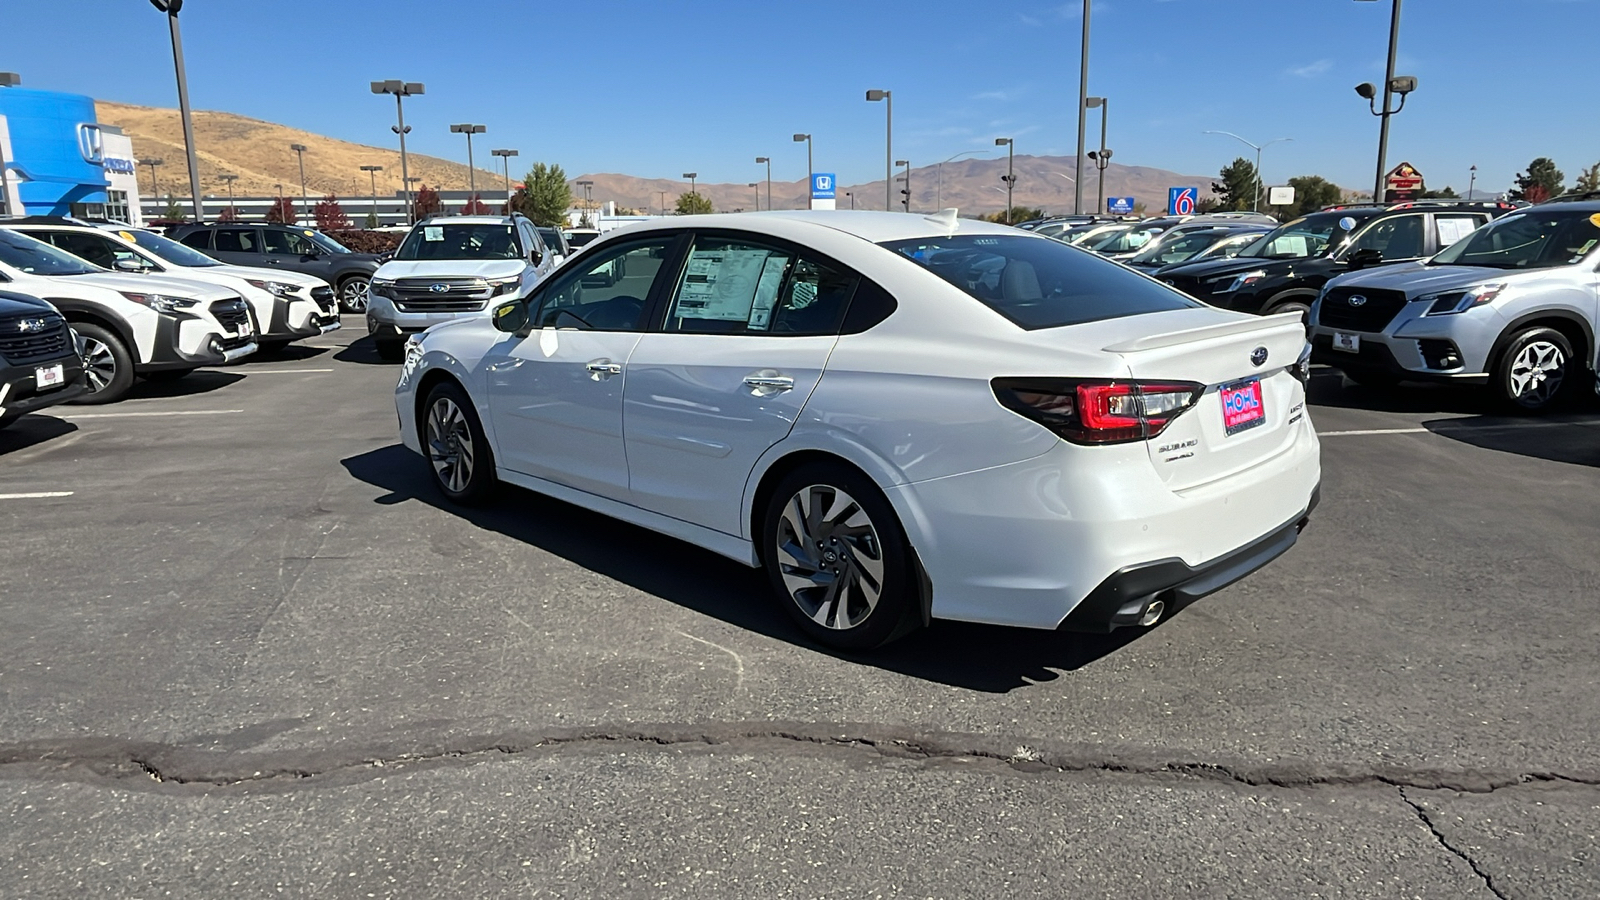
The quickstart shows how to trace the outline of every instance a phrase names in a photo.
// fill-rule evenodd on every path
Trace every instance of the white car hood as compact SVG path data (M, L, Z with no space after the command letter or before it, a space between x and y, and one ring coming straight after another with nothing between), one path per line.
M108 272L97 272L88 274L63 277L70 281L115 290L146 294L154 293L204 301L213 301L237 297L238 293L227 288L205 282L164 275L143 275Z
M392 260L383 264L373 277L386 279L440 277L481 277L487 279L500 279L520 276L526 268L526 261L519 259L502 259L498 260Z

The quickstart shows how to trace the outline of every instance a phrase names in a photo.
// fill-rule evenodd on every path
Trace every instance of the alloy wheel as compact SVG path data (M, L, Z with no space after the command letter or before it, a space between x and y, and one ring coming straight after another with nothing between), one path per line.
M103 342L91 337L84 337L82 351L89 392L93 393L103 390L115 380L117 373L117 364L115 356L109 346Z
M1561 348L1548 341L1533 341L1521 348L1509 369L1510 395L1520 405L1531 408L1543 407L1556 395L1563 381L1566 362L1565 355Z
M427 432L430 460L440 484L452 493L461 493L471 481L475 459L475 449L470 428L463 412L453 400L447 397L439 397L431 406L427 421Z
M366 279L352 278L343 283L340 289L340 296L341 304L346 312L355 313L364 312L368 305L369 283Z
M883 547L871 518L859 503L842 489L826 485L811 485L795 493L786 504L777 526L775 553L785 588L803 614L824 628L846 631L864 622L877 607L883 588L885 563Z

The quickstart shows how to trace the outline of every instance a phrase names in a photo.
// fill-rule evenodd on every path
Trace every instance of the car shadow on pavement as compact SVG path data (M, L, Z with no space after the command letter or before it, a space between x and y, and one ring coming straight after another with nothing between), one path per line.
M0 457L47 442L78 430L76 425L69 422L52 416L48 413L24 415L0 431Z
M447 503L432 484L420 458L402 446L392 445L341 460L352 477L390 492L374 501L387 506L417 500L555 555L584 568L686 608L754 632L844 660L930 681L979 691L1000 693L1059 678L1056 670L1078 670L1136 640L1145 630L1125 628L1107 636L936 622L876 651L844 654L813 643L795 627L771 599L764 573L694 546L507 484L500 498L482 507L464 508Z
M383 360L378 356L375 344L371 336L363 336L341 349L332 357L336 360L366 365L397 367L398 362Z
M1442 419L1423 423L1424 427L1435 434L1481 448L1563 463L1600 467L1600 417L1590 415L1568 419L1564 417L1518 419L1493 416Z
M1492 409L1493 401L1487 390L1477 387L1409 383L1380 387L1361 385L1347 379L1336 369L1315 369L1307 393L1309 402L1315 407L1358 409L1394 413L1489 413Z
M244 379L246 375L240 372L212 370L197 370L177 380L165 381L137 380L124 399L147 399L184 397L212 392Z
M328 352L332 348L310 346L300 343L293 343L275 350L263 349L252 355L237 361L234 366L247 366L251 363L268 362L292 362L309 360Z

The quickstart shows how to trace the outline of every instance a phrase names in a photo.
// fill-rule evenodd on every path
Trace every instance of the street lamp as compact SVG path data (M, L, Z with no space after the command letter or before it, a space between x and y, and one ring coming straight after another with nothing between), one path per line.
M893 167L892 140L892 92L888 90L867 90L865 99L870 102L884 101L886 105L886 211L892 211L892 171Z
M156 171L157 167L164 165L164 158L150 158L148 157L137 160L139 165L149 166L151 170L152 188L152 198L159 198L159 186L157 173Z
M9 188L9 179L3 146L0 146L0 206L8 215L15 214L11 208ZM9 72L0 72L0 87L14 87L21 84L21 78L17 73Z
M658 193L660 197L661 213L663 216L667 215L665 204L665 198L667 191L665 190L660 190L655 192Z
M979 155L988 153L988 150L971 150L959 152L939 162L936 166L937 172L936 208L942 209L942 164L953 161L963 156L972 155Z
M695 185L695 180L697 177L697 173L691 172L682 173L682 177L691 181L691 193L697 193Z
M903 197L902 204L905 211L909 213L909 207L911 196L911 172L909 160L896 160L893 165L906 167L903 178L906 186L901 191Z
M852 192L846 191L846 196L850 202L850 206L851 210L855 210L855 203L854 198Z
M593 206L592 201L591 189L593 185L593 180L579 180L574 183L582 188L584 193L584 217L587 218ZM592 228L598 223L590 222Z
M1099 172L1098 177L1099 184L1098 188L1097 211L1105 211L1104 194L1104 177L1105 171L1113 154L1112 149L1102 147L1099 151L1090 151L1087 155L1095 164Z
M1474 190L1477 167L1475 164L1469 167L1469 189L1467 195L1468 201L1474 198Z
M506 200L506 214L511 215L512 194L509 179L509 159L519 155L519 151L515 149L491 149L491 156L502 158L504 169Z
M408 174L408 163L404 136L411 130L403 123L403 97L417 95L425 93L425 85L421 83L407 82L400 80L387 80L370 82L372 94L392 94L396 98L398 124L390 127L399 137L403 188L406 204L407 224L412 224L414 219L414 207L410 187L412 180Z
M302 190L302 207L308 207L308 202L306 184L303 162L303 154L308 149L304 144L294 143L289 146L292 151L296 152L299 159L299 170L300 182ZM297 213L296 225L298 224L300 213Z
M1401 8L1401 0L1392 0L1392 8L1385 81L1382 93L1382 110L1378 109L1375 102L1377 91L1373 85L1365 82L1355 88L1358 94L1369 101L1369 107L1374 115L1381 119L1374 194L1374 203L1382 203L1384 199L1384 185L1386 173L1386 157L1390 117L1402 110L1407 96L1418 85L1415 76L1395 76ZM1390 109L1392 93L1400 93L1400 105L1394 109Z
M1001 178L1006 184L1007 206L1005 216L1005 224L1011 224L1012 210L1012 194L1015 182L1014 167L1014 138L998 138L994 140L996 146L1006 146L1008 151L1008 173Z
M186 75L178 16L184 0L150 0L153 6L167 15L173 52L189 176L196 223L203 220L200 185Z
M1077 150L1075 158L1074 199L1074 214L1082 214L1082 187L1087 105L1087 82L1089 66L1091 0L1083 0L1079 99L1077 129Z
M371 214L374 225L378 223L377 212L376 187L375 182L376 172L382 171L384 167L379 165L363 165L358 168L363 171L368 172L371 185Z
M472 135L486 133L486 126L479 124L462 123L464 124L453 124L449 127L451 132L465 134L467 142L469 173L469 192L476 196L475 181L475 171L473 166L472 143Z
M763 156L754 158L757 164L766 163L766 179L767 209L772 211L771 184L771 161L770 157Z
M793 137L793 142L804 142L807 146L808 172L807 184L805 190L806 208L811 208L811 195L814 176L812 149L812 135L808 133L804 134L795 133Z
M760 182L752 182L747 184L747 186L755 189L755 210L759 212L761 208L760 203L761 199Z
M1256 151L1256 180L1255 201L1253 205L1253 210L1259 212L1261 189L1262 185L1261 168L1261 152L1263 148L1279 142L1292 142L1293 138L1286 137L1273 140L1259 146L1232 132L1209 130L1203 133L1216 134L1232 137L1250 147Z
M1101 112L1101 132L1098 155L1094 151L1088 154L1090 159L1094 161L1099 171L1099 198L1097 202L1096 212L1103 212L1105 207L1104 200L1104 173L1112 153L1106 149L1107 123L1109 105L1107 97L1087 97L1085 103L1086 108L1099 108Z
M234 208L234 189L233 184L240 177L236 174L221 174L217 177L226 184L228 189L229 203L229 208L231 212Z

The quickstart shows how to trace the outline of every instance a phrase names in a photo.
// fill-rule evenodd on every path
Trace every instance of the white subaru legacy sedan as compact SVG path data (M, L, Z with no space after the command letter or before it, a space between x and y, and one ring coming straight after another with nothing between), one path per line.
M690 542L766 571L778 601L809 636L839 648L870 648L933 618L1088 631L1144 626L1247 575L1292 547L1319 497L1319 446L1306 406L1309 347L1298 315L1259 317L1211 308L1092 253L1008 227L959 219L951 209L936 215L842 211L667 217L610 233L570 258L526 298L502 303L487 317L434 327L408 341L396 398L403 442L425 458L440 492L463 505L499 496L501 483L520 486Z

